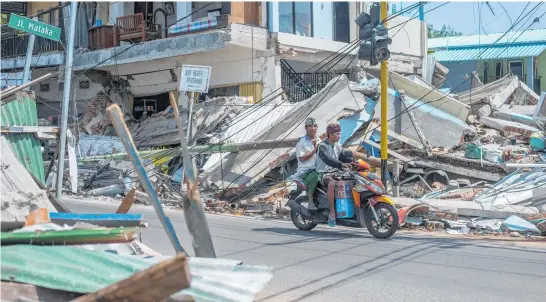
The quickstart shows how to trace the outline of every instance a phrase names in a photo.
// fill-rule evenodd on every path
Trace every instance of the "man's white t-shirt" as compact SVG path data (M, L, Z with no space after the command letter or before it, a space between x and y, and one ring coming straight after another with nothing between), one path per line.
M316 152L308 161L300 161L300 157L305 155L312 151L314 148L311 138L306 135L300 139L296 146L296 154L298 161L298 167L297 172L300 173L312 169L316 169L316 165L317 159Z

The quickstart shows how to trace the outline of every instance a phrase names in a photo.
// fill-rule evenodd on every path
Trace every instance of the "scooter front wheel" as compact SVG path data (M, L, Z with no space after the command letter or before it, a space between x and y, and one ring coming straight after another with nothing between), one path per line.
M313 229L317 226L317 224L302 217L300 214L293 210L291 210L291 219L294 225L299 229L305 231L309 231ZM306 196L300 196L294 201L297 203L301 205L308 202L308 197Z
M374 237L382 239L386 239L392 236L396 231L398 227L399 223L398 213L395 207L389 204L383 203L377 203L374 207L375 211L377 215L377 219L372 210L370 204L366 209L365 224L368 230Z

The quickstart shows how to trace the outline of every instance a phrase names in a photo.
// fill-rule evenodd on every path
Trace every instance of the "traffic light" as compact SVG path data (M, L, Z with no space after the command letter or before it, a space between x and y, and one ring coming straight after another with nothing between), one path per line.
M375 31L373 39L375 43L373 43L374 47L374 59L379 62L388 60L390 57L390 52L388 46L392 43L392 39L388 35L388 30L380 25L373 30Z
M358 54L359 60L369 61L372 66L390 58L390 54L388 47L392 41L388 36L388 30L380 25L380 5L378 2L374 2L370 9L370 14L363 12L355 19L355 23L359 26L359 32L360 46Z

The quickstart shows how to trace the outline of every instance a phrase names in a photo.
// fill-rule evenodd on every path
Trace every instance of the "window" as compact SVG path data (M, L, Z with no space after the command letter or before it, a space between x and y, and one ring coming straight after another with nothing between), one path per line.
M312 2L279 2L279 31L281 32L293 34L310 37L313 36L312 27Z
M489 64L488 62L484 62L483 71L483 83L486 84L489 82Z
M87 80L82 80L84 81L79 81L79 88L82 89L89 89L90 87L90 82Z
M349 2L333 2L334 18L334 41L349 43L350 41L350 27L349 6Z
M501 62L497 62L495 68L495 74L496 80L502 78L503 74L503 63Z

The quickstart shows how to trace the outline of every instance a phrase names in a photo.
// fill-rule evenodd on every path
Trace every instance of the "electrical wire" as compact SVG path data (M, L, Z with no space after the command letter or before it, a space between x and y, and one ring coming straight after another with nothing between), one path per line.
M229 189L233 183L234 183L247 173L252 169L259 163L270 153L282 142L292 133L296 130L298 125L302 123L304 120L303 118L302 120L300 116L300 120L296 125L291 125L289 124L287 128L292 127L294 128L289 132L273 147L260 159L258 160L245 171L243 173L239 173L239 176L232 180L227 187ZM322 102L323 98L324 99L339 80L341 78L341 74L330 87L328 90L321 99L321 100L316 102L315 106L313 108L305 118L311 114ZM359 46L355 45L355 48ZM348 65L353 61L351 60L351 61Z
M415 17L414 17L407 20L402 23L396 25L392 27L388 28L388 30L390 30L408 23L409 22L417 18ZM435 10L446 5L450 3L451 2L446 2L433 8L423 13L425 14Z

